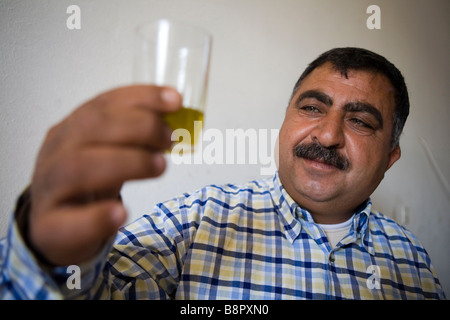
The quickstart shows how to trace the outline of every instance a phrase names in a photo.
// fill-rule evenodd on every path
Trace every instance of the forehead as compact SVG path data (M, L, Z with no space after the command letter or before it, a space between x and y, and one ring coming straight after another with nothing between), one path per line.
M333 67L332 63L327 63L316 68L303 80L293 98L293 102L304 92L310 90L315 90L320 91L329 96L335 103L362 102L369 103L381 111L384 115L393 114L395 107L394 89L389 79L384 74L363 70L348 70L347 77Z

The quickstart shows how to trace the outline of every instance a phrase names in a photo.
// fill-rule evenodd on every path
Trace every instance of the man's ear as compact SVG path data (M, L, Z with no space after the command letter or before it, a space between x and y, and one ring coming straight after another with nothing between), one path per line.
M390 169L393 164L398 160L400 159L401 155L401 149L399 145L398 145L390 152L389 156L389 160L388 165L386 169L386 171Z

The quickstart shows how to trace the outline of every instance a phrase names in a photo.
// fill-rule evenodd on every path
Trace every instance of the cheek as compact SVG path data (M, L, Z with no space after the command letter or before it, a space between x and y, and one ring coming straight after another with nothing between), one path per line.
M383 156L382 148L375 141L360 141L366 139L347 139L346 144L347 153L352 166L354 174L371 180L373 179L377 180L383 177L387 164L387 157Z
M280 144L280 152L286 153L287 151L292 152L293 148L303 141L309 137L311 131L313 126L303 121L294 121L291 117L291 119L286 118L280 130L279 136Z

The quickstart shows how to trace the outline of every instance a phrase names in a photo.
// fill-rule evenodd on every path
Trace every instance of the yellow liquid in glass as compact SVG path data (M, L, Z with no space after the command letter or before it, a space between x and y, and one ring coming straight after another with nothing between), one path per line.
M201 121L203 125L204 113L198 110L186 107L184 107L179 110L173 113L166 113L163 117L167 124L174 130L182 128L188 130L190 134L191 138L191 145L195 145L200 137L200 132L195 132L194 127L194 121Z

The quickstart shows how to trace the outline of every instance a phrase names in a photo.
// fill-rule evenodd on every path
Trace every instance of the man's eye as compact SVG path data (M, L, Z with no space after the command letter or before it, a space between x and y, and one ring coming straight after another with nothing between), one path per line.
M356 125L360 127L368 128L369 129L373 129L373 127L365 122L357 118L352 118L350 121Z
M313 106L307 105L306 106L302 106L300 109L307 112L315 113L319 113L320 111L319 109Z

